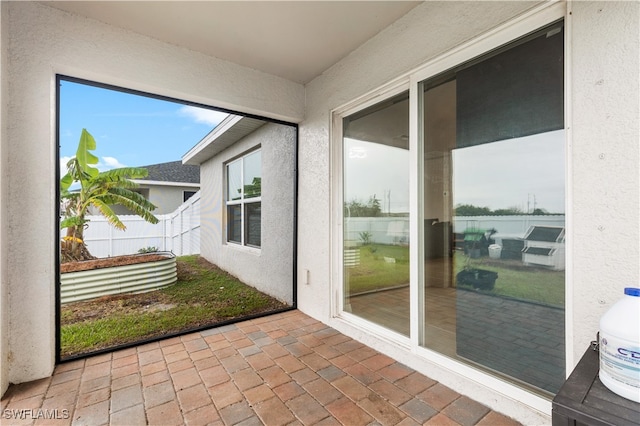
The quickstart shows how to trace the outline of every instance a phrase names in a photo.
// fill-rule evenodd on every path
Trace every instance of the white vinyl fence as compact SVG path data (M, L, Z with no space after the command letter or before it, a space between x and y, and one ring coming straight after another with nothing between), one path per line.
M565 215L516 215L512 216L485 216L453 217L453 233L463 233L467 228L486 229L495 229L500 237L514 237L523 238L530 226L565 226ZM409 240L409 217L353 217L345 219L345 240L349 242L362 242L364 237L368 238L372 243L385 244L407 244Z
M91 254L97 257L106 257L138 253L139 250L153 247L160 251L171 251L177 256L200 253L200 192L198 191L177 209L173 213L156 216L160 221L156 224L150 224L138 216L132 215L119 215L120 220L127 226L125 231L118 230L109 224L103 216L89 216L90 222L84 234L86 244Z

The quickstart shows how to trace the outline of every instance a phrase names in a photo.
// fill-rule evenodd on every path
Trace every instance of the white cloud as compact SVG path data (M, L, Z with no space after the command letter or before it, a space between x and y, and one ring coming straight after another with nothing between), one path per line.
M229 114L213 110L200 108L192 106L183 106L178 111L180 115L186 116L192 119L198 123L203 123L215 127L229 115Z
M102 171L117 168L126 167L126 166L119 162L116 158L112 157L102 157L102 161L98 163L98 168Z
M66 175L67 171L67 164L70 159L74 157L66 156L62 156L64 157L60 157L60 176L62 176Z

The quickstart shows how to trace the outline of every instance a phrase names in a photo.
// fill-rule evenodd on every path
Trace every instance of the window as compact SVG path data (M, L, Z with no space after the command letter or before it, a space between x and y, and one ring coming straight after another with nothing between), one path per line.
M261 150L256 150L226 165L226 173L227 189L226 193L227 215L227 241L229 242L257 248L261 247Z
M193 196L198 191L183 191L183 202L185 202Z

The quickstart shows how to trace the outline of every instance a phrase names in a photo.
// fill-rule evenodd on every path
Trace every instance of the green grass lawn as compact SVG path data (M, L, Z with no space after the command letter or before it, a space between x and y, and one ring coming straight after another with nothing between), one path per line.
M462 270L465 266L493 271L498 273L498 278L492 291L488 293L559 307L564 307L564 271L554 271L537 267L525 266L518 260L501 260L485 257L477 259L470 259L461 252L455 251L454 256L453 276ZM373 244L360 247L360 262L357 266L345 269L345 277L348 281L349 293L353 295L364 292L379 290L409 283L409 247L403 246ZM384 258L395 259L395 263L389 262Z
M539 267L525 266L518 260L508 261L487 258L469 259L461 252L456 252L454 259L454 274L459 272L467 265L471 268L479 268L499 273L493 290L486 293L509 297L557 307L564 307L565 297L565 276L564 271L555 271Z
M359 265L345 270L345 277L348 276L348 281L351 295L369 291L379 290L409 283L409 250L408 246L402 246L374 244L360 247L360 261ZM394 259L395 263L390 262L389 259Z
M177 258L178 282L166 288L142 294L109 296L93 300L66 304L61 307L61 354L62 358L150 338L197 327L216 324L224 321L279 309L288 306L244 284L236 278L196 256L185 256Z

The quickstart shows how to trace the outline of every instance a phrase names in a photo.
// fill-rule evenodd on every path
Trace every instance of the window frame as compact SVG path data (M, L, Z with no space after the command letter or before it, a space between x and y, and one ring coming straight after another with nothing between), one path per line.
M502 48L560 20L564 20L565 30L564 66L565 164L565 213L565 227L567 234L571 234L572 222L570 205L572 182L570 178L571 134L570 82L567 77L571 74L570 50L571 16L569 3L549 2L535 7L503 24L433 58L395 79L344 104L332 109L330 125L331 151L331 206L332 236L331 272L332 282L331 315L336 322L345 324L384 342L391 342L421 359L480 383L501 394L508 395L541 412L551 412L551 400L490 374L421 346L419 339L419 322L423 317L422 307L419 301L424 297L421 288L424 277L424 268L422 264L424 240L423 226L424 216L419 206L424 204L423 189L424 172L421 162L423 155L423 128L417 112L422 111L422 83L450 70ZM396 92L398 85L407 84L410 92L409 105L410 195L410 234L412 241L410 252L410 337L407 339L344 311L342 303L344 297L343 280L343 227L344 221L342 204L343 196L343 145L342 123L344 118L371 105L392 97ZM574 356L572 299L566 296L565 311L565 358L567 375L572 369ZM570 254L572 250L571 240L567 239L566 249L567 263L565 279L565 295L570 296L573 290Z
M225 239L224 243L230 246L242 247L257 251L261 250L262 244L258 245L247 243L247 229L246 210L249 205L261 204L262 200L262 191L260 191L260 195L256 197L245 198L245 162L246 158L257 153L260 154L260 178L262 178L262 153L261 146L257 146L230 160L224 163L224 188L223 190L225 202ZM240 163L240 180L239 182L241 193L240 199L230 200L229 185L230 181L229 168L231 165ZM240 222L239 226L240 232L240 241L230 239L231 216L228 209L232 206L240 206ZM262 228L262 220L259 227Z

